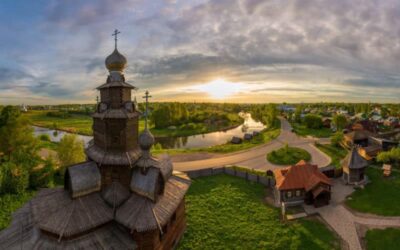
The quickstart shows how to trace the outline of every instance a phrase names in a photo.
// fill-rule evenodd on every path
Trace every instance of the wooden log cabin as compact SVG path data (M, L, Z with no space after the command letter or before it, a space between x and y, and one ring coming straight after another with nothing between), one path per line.
M186 226L185 213L185 195L190 185L190 180L185 174L173 171L172 163L167 156L158 160L151 155L150 149L154 143L154 138L148 129L138 136L138 121L140 114L136 106L131 100L131 91L135 87L126 82L123 72L128 60L116 49L105 61L109 74L105 83L99 87L101 99L93 116L93 124L94 138L86 149L87 161L68 167L66 171L63 188L46 189L39 191L37 195L14 214L11 226L0 232L0 249L173 249L183 234ZM146 105L148 100L146 92Z

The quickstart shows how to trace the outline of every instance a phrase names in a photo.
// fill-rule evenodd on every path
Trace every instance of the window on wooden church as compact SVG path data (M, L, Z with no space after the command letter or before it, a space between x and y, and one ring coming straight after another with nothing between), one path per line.
M297 197L301 196L301 190L296 190L296 195Z
M290 198L292 197L292 192L290 191L287 192L287 197Z

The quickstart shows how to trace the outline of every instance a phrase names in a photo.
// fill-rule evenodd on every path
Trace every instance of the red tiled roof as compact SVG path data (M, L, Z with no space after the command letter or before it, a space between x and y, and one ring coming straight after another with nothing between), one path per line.
M311 190L313 188L321 182L331 186L331 182L328 177L327 177L318 170L318 166L307 163L305 161L301 161L295 165L288 167L279 169L275 169L274 172L276 183L276 187L280 190L303 189L307 191Z

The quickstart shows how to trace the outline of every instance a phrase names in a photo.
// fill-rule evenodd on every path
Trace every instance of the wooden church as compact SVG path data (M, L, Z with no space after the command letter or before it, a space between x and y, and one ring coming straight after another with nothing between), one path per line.
M87 161L68 167L66 171L64 187L40 190L34 198L13 214L13 220L10 227L0 232L0 249L170 249L174 248L183 234L186 226L185 215L185 195L190 185L190 180L185 174L173 171L172 162L166 157L156 160L149 151L154 143L154 138L147 128L147 109L146 113L146 128L139 136L138 127L140 114L136 106L131 100L131 91L136 88L125 81L123 71L127 64L126 58L118 52L115 37L115 50L106 59L105 63L109 73L106 83L98 87L101 99L93 116L93 131L94 137L86 149ZM146 92L146 110L148 101L148 92Z

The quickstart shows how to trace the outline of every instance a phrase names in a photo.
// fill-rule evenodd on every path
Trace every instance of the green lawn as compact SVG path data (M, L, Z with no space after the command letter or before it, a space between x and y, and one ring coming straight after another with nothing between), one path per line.
M400 229L390 228L386 228L388 229L378 229L368 230L365 238L366 242L367 250L398 250L400 247Z
M30 111L22 114L27 117L31 120L33 125L49 128L53 128L53 124L56 123L59 129L65 131L72 132L85 135L92 135L92 118L89 116L72 114L71 117L66 118L56 117L52 117L45 115L50 111L46 110L47 111Z
M335 166L337 169L341 168L341 160L344 159L348 152L348 151L341 147L337 147L329 144L330 145L322 144L316 144L317 148L318 148L325 153L331 158L332 162L331 164Z
M300 148L285 146L277 150L271 151L271 152L267 154L267 160L272 163L274 164L283 165L290 165L298 163L301 160L310 161L311 159L311 155L305 150Z
M268 206L263 201L265 193L263 185L251 183L239 178L226 175L213 176L194 179L186 198L188 228L177 249L244 249L248 250L255 249L302 249L306 250L323 249L339 249L339 242L335 235L320 222L314 219L306 219L285 223L281 222L279 209Z
M11 216L13 212L21 207L29 200L34 196L36 192L32 191L27 191L21 194L6 194L0 195L0 230L7 228L11 221Z
M320 138L326 138L332 136L333 134L332 130L328 128L323 127L319 129L311 129L307 128L304 124L296 123L291 123L292 127L295 133L301 136L308 136L308 135Z
M32 122L32 124L37 126L49 128L53 128L53 124L56 123L59 130L71 132L80 134L85 135L92 135L92 125L93 121L91 117L87 115L83 115L71 114L70 117L65 118L57 117L50 117L46 115L50 110L40 111L35 111L37 110L24 113L24 116L28 117ZM170 129L158 129L151 127L150 129L154 136L160 137L175 136L187 136L212 132L226 129L238 126L244 121L241 119L235 119L237 120L228 125L223 127L219 126L207 126L203 123L190 123L190 126L181 126L174 130ZM144 131L144 120L139 120L139 131Z
M393 172L391 177L387 178L383 177L382 170L369 167L366 172L371 182L363 189L356 190L351 196L353 200L347 200L346 204L353 209L362 212L369 213L386 216L400 216L400 173Z
M244 141L240 144L233 144L229 142L225 143L226 144L217 145L209 147L202 148L182 149L164 149L158 150L154 149L153 152L155 154L159 154L166 153L170 154L191 153L199 152L220 153L229 153L247 149L267 143L279 136L281 130L280 127L280 120L277 119L273 127L264 130L258 135L253 137L253 139L248 141Z

